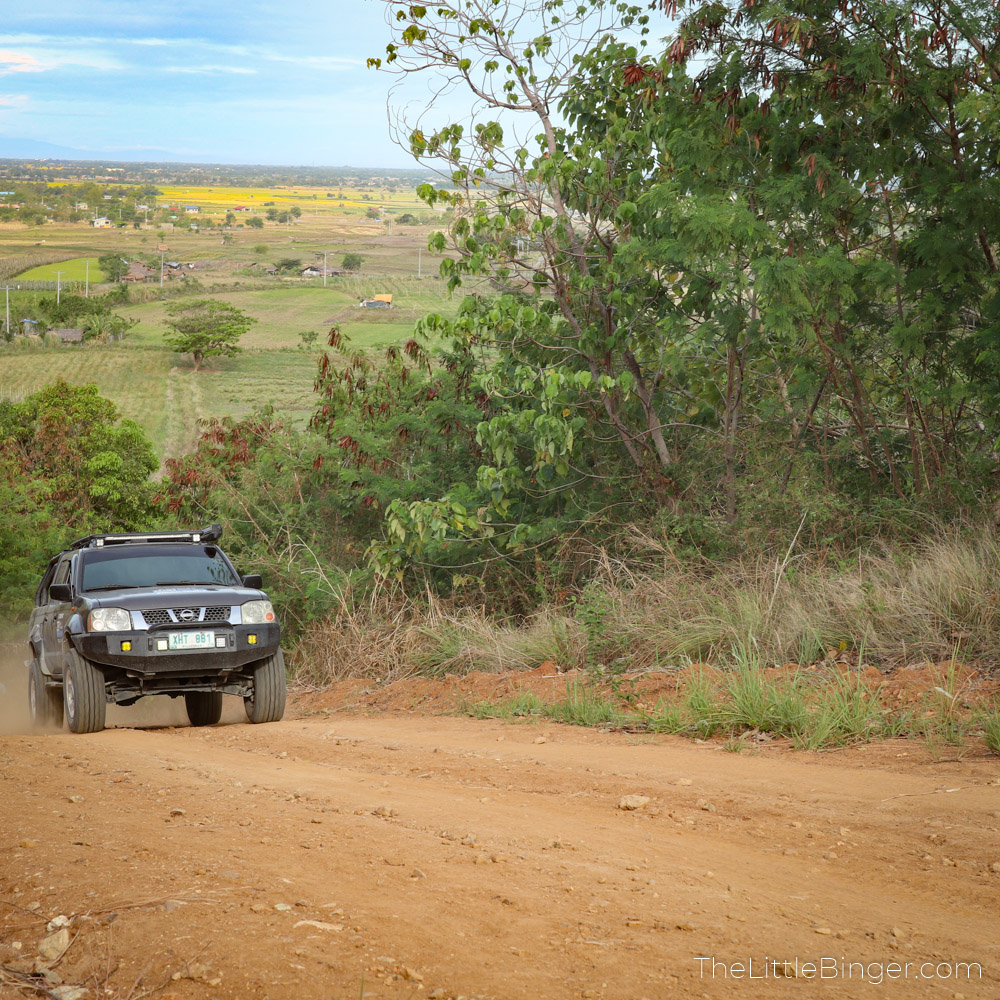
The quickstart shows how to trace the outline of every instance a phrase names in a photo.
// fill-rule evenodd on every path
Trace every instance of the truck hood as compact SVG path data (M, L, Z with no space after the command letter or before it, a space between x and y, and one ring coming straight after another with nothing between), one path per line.
M129 610L140 610L181 607L226 606L241 605L249 601L268 599L262 590L239 587L185 586L138 588L124 588L79 594L79 600L89 608L102 607L119 607Z

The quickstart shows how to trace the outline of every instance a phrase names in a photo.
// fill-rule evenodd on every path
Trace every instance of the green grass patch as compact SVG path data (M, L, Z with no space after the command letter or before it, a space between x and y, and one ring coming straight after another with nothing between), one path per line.
M475 718L488 719L544 718L573 725L593 727L601 726L618 728L636 721L613 698L584 683L572 682L567 685L565 698L557 701L545 701L533 692L523 692L509 698L496 701L462 702L460 711Z
M89 282L94 283L102 282L106 279L96 257L80 257L35 267L17 276L23 280L56 281L58 276L62 281L76 281L83 282L87 279L89 266Z
M688 674L671 697L661 697L652 711L640 711L598 679L568 681L564 697L546 700L529 691L498 701L462 703L460 711L472 717L510 719L529 716L576 725L685 736L697 739L725 737L724 749L737 753L753 747L756 737L785 738L797 749L821 750L898 737L923 739L932 753L942 754L946 748L961 747L974 727L981 727L987 747L1000 755L1000 713L994 710L976 718L957 710L958 700L941 689L932 691L918 708L886 706L877 687L859 675L839 673L773 676L745 657L729 670L712 674L703 670Z
M986 714L983 718L982 722L984 737L987 748L996 754L1000 755L1000 711L995 710Z
M545 714L546 704L534 692L524 692L516 696L498 701L463 702L459 709L464 713L478 719L509 719L531 717L541 717Z

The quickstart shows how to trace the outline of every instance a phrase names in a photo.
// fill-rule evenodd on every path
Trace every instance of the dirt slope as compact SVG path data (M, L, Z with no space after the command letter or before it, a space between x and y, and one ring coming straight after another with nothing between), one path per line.
M111 730L93 736L13 735L0 736L0 957L0 997L43 995L18 988L34 968L47 919L71 914L70 944L48 981L87 986L87 996L299 1000L366 997L568 998L960 996L1000 996L1000 937L997 932L1000 867L1000 781L995 758L933 763L913 744L900 743L836 754L808 755L770 749L738 755L676 739L643 740L551 725L510 725L447 717L334 713L258 727L237 723L206 729ZM752 961L759 976L767 958L800 962L799 977L733 978L700 957L727 964ZM809 981L807 961L857 962L850 973ZM628 793L649 797L644 807L628 812L617 807ZM954 962L979 962L983 973L955 970Z

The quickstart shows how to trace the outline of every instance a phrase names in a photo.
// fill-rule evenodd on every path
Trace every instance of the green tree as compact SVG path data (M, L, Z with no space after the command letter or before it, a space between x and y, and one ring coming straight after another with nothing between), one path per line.
M124 275L128 270L128 263L119 254L109 253L99 257L98 262L101 269L107 280L113 282L119 282Z
M295 205L289 209L289 213L292 218L297 220L301 217L302 211L300 207Z
M262 229L264 226L264 220L257 216L254 216L246 220L247 227L257 229Z
M195 371L199 370L206 357L233 356L241 351L238 341L257 320L230 304L211 299L202 299L172 305L167 311L170 318L168 324L174 332L165 336L165 343L175 351L192 355Z
M143 430L132 420L123 419L113 403L99 395L95 385L73 386L61 380L17 403L0 399L0 617L16 617L29 611L34 587L49 557L76 535L91 531L131 530L148 526L153 516L152 493L148 478L159 464Z
M498 6L487 15L447 1L434 7L392 5L399 19L383 65L404 74L432 68L465 85L483 113L473 123L405 133L414 156L439 163L450 184L420 188L425 201L458 209L451 231L432 239L451 287L487 277L495 293L467 296L454 323L430 316L422 328L433 335L487 346L499 360L483 386L505 403L479 425L481 494L494 521L518 520L504 536L509 546L556 536L560 522L545 519L546 497L557 491L594 517L601 505L626 496L637 513L704 495L720 499L702 507L707 518L739 519L741 497L783 493L792 479L853 500L968 489L971 474L984 486L1000 408L1000 314L996 241L1000 223L996 54L987 41L1000 35L1000 11L988 3L786 0L752 3L689 4L690 12L661 52L646 52L647 12L592 2L535 37L518 38L517 27L543 21L551 5L539 4L534 22ZM413 558L433 522L461 536L446 495L428 505L393 509L386 526L397 558ZM517 143L507 122L521 116L538 143ZM602 15L629 36L586 34Z
M346 271L356 271L360 270L363 262L362 256L356 253L346 253L341 263L341 268Z

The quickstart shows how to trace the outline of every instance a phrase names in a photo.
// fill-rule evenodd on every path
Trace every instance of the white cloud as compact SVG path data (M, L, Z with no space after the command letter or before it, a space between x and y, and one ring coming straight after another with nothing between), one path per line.
M165 72L185 74L202 75L230 74L247 75L256 75L257 70L251 68L226 66L195 66L168 66L163 68Z
M98 51L61 51L50 49L18 50L6 49L0 51L0 75L11 75L17 73L43 73L66 67L75 67L93 69L104 71L117 71L123 68L122 64Z
M0 50L0 75L10 75L16 73L27 73L44 72L47 68L30 55L9 50Z

